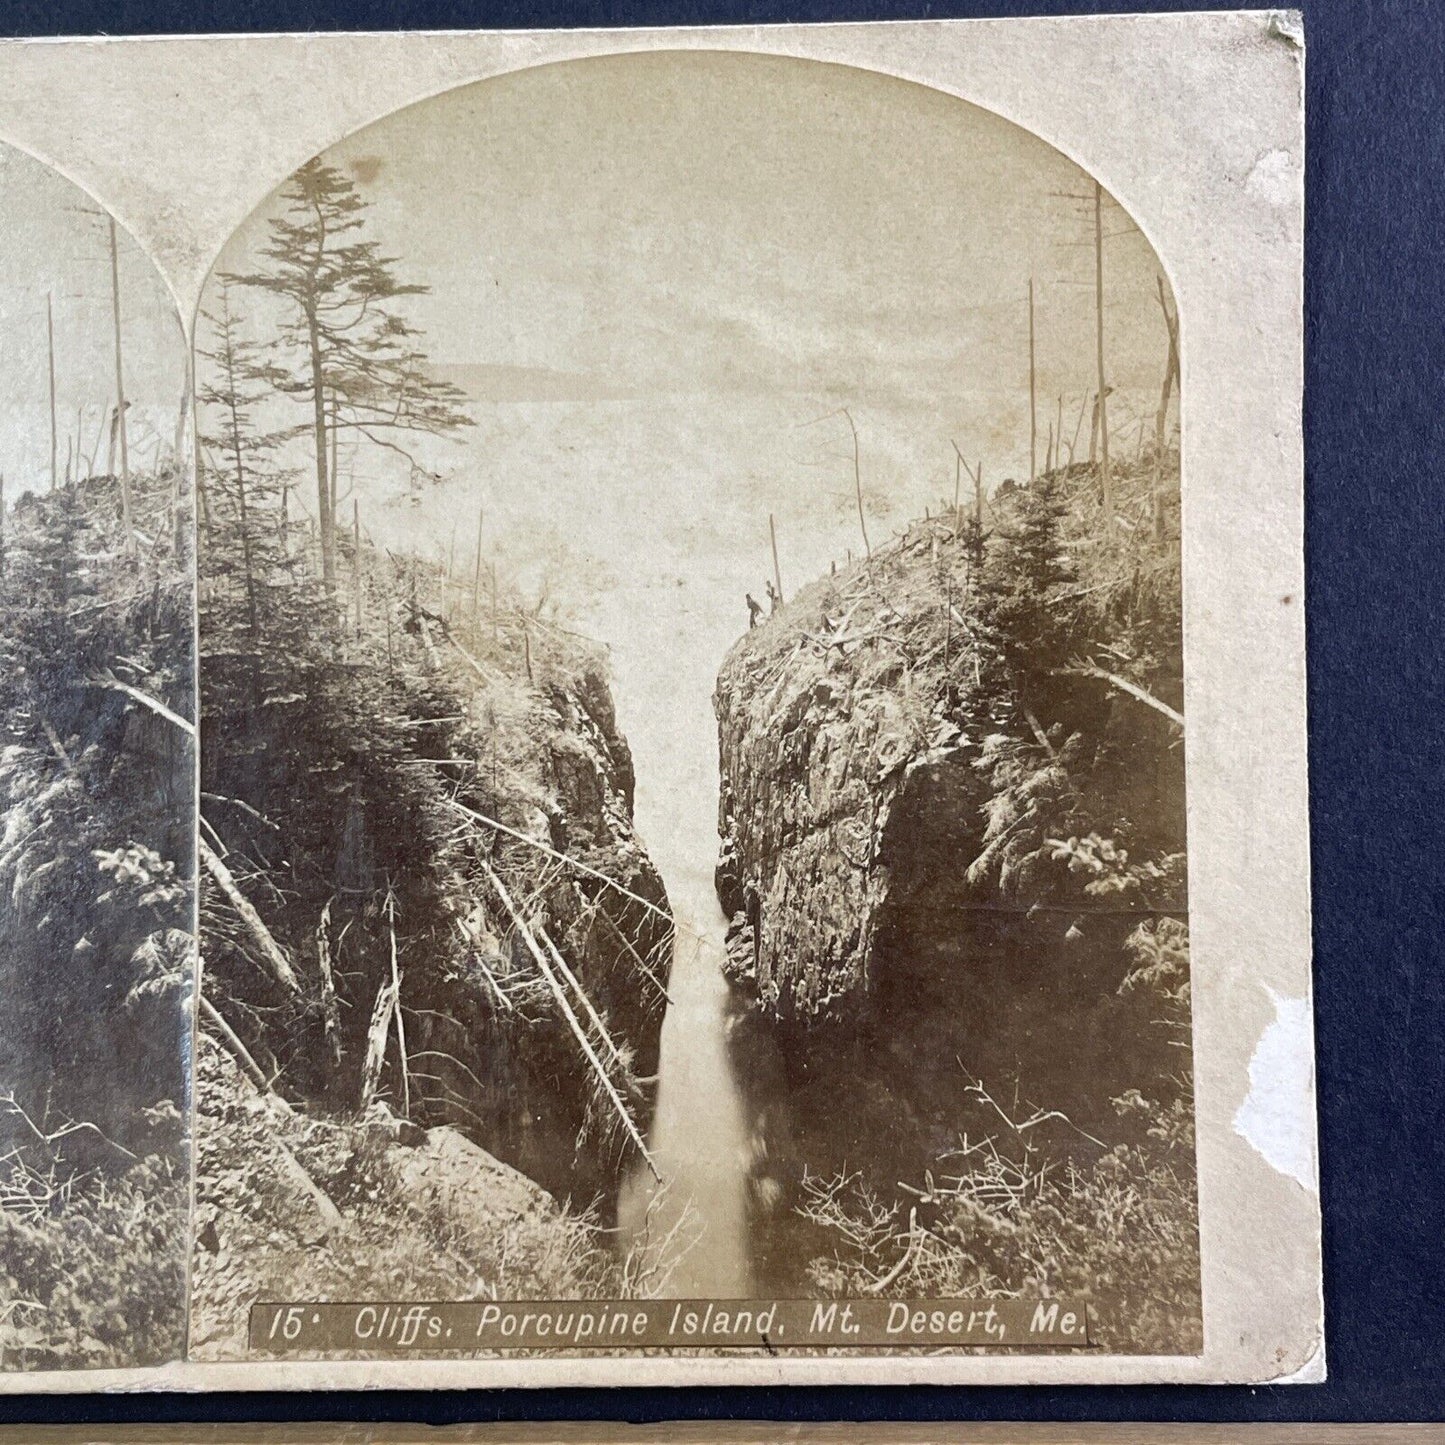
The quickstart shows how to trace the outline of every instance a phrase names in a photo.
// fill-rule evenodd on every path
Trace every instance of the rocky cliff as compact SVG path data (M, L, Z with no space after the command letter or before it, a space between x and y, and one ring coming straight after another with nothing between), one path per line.
M673 933L663 883L632 829L633 773L629 747L617 728L601 650L516 607L489 619L446 613L439 580L414 563L363 550L362 626L334 644L296 640L263 656L213 639L202 657L205 829L231 880L208 866L202 907L205 998L285 1101L342 1120L378 1100L423 1127L450 1126L576 1206L609 1208L617 1181L647 1131ZM279 977L257 923L294 975Z
M413 1297L455 1300L487 1298L500 1290L517 1297L583 1297L610 1292L614 1265L592 1230L562 1209L548 1193L449 1125L420 1129L379 1103L354 1120L311 1118L244 1079L227 1053L202 1034L197 1050L197 1183L193 1230L196 1242L190 1294L191 1357L207 1361L248 1357L248 1308L257 1300Z
M874 559L805 588L780 612L739 640L723 663L715 696L721 768L719 899L731 923L729 953L735 977L745 981L765 1010L782 1018L840 1017L855 1011L871 988L880 943L921 885L938 883L941 862L965 893L961 866L981 848L983 783L975 767L979 747L950 720L950 681L970 641L943 613L932 571L940 541L952 545L951 530L929 522Z
M730 965L765 1013L779 1019L855 1018L878 1005L884 970L930 983L927 955L967 950L974 961L1003 946L1037 979L1061 966L1054 949L1067 937L1074 977L1081 957L1115 968L1123 938L1143 916L1182 913L1184 814L1177 541L1149 531L1153 473L1147 465L1114 476L1117 492L1139 516L1133 539L1110 550L1097 545L1096 478L1082 464L1028 489L1010 485L993 499L986 533L971 518L925 517L871 556L806 587L732 647L720 671L715 695L721 773L717 894L730 921Z
M721 771L719 898L730 919L729 969L745 1004L730 1036L754 1142L752 1189L759 1281L769 1292L1078 1294L1113 1301L1111 1344L1144 1350L1197 1347L1199 1301L1193 1170L1178 540L1165 506L1175 479L1147 457L1113 470L1113 516L1102 502L1098 469L1082 464L995 492L984 517L926 516L891 544L803 590L731 648L716 685Z

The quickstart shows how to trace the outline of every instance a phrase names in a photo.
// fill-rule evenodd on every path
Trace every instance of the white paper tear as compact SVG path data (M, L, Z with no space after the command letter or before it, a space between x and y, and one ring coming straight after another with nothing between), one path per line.
M1275 1008L1275 1017L1263 1030L1249 1062L1250 1090L1233 1119L1233 1127L1270 1165L1312 1193L1318 1193L1313 1106L1313 1053L1309 999L1279 995L1266 984L1265 988Z
M1298 1369L1269 1382L1272 1385L1314 1384L1322 1383L1328 1378L1325 1343L1322 1337L1317 1343L1306 1361Z
M1267 149L1257 158L1246 179L1246 187L1273 206L1280 207L1288 205L1295 199L1298 182L1298 164L1289 151L1277 147Z

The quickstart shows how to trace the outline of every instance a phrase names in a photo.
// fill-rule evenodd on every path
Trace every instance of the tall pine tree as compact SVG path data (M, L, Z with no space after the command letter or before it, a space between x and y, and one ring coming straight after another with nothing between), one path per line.
M377 241L365 238L366 203L351 180L334 167L314 158L296 172L281 193L284 210L272 220L260 270L225 277L227 281L271 293L284 303L279 339L290 353L288 375L277 388L307 405L313 443L323 583L329 594L336 586L336 484L330 444L340 432L350 432L413 460L398 438L407 434L445 435L472 423L462 406L466 396L457 388L430 375L419 332L402 313L397 303L427 292L426 286L402 281Z
M1045 476L1013 493L1011 519L995 533L987 554L980 587L980 611L989 636L1005 671L1004 683L1027 705L1037 706L1037 694L1048 691L1049 678L1067 663L1076 641L1076 612L1066 593L1076 580L1076 569L1064 545L1063 527L1067 506L1052 477Z

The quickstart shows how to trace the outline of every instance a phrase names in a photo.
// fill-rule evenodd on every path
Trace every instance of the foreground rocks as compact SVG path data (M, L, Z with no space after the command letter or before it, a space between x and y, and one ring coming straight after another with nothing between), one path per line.
M191 1345L193 1359L220 1360L247 1356L247 1311L257 1301L411 1298L465 1300L492 1296L559 1297L605 1292L613 1264L592 1229L563 1210L548 1192L450 1127L409 1128L382 1106L351 1119L310 1117L251 1084L218 1046L202 1034L198 1047L196 1249L192 1284Z

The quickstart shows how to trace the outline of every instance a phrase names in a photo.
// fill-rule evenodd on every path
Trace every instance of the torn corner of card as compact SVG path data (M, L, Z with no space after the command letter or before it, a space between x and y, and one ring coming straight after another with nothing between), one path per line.
M1301 526L1302 17L1269 12L722 29L184 38L1 48L0 250L11 337L0 361L0 584L7 736L1 755L0 1390L682 1383L1312 1381L1323 1377L1309 929Z

